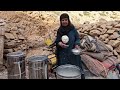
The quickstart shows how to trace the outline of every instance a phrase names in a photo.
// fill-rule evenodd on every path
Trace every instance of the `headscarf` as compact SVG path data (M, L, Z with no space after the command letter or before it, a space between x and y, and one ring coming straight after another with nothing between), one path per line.
M73 29L74 29L73 23L72 25L69 18L69 15L67 13L63 13L62 15L61 13L60 20L60 26L58 30L58 34L60 34L60 36L67 35L69 32L70 31ZM66 26L62 26L62 22L61 24L62 19L63 19L66 18L68 19L68 25Z

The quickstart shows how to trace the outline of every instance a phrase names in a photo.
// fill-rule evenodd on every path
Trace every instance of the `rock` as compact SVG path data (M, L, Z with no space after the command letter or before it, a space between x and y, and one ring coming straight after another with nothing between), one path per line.
M10 29L7 28L5 31L6 33L10 33Z
M91 29L94 30L98 29L97 28L97 25L95 23Z
M116 38L120 37L120 34L119 36L118 32L114 32L113 35L117 37Z
M115 35L111 35L107 38L111 40L117 39L113 36Z
M105 23L103 24L107 23L107 20L106 20L102 18L100 19L99 20L100 23Z
M18 28L17 27L13 27L12 26L11 31L17 31Z
M20 46L22 50L26 50L27 49L27 45L25 44L24 44L20 45Z
M14 34L9 33L5 33L5 38L8 39L12 40L16 38L12 35Z
M88 31L88 33L91 29L92 27L89 23L86 27L86 31Z
M112 26L106 26L106 29L112 29Z
M22 35L18 35L18 37L20 40L24 40L25 39Z
M78 30L80 33L84 33L83 29L82 28Z
M120 62L120 55L117 56L117 57Z
M118 24L113 27L117 28L120 28L120 24Z
M120 37L119 37L116 39L120 41Z
M103 42L106 44L110 41L109 40L107 37Z
M113 22L115 21L108 21L110 22L106 23L106 26L112 26L113 27L115 23Z
M3 26L7 23L3 22L1 24L0 22L0 26Z
M88 27L86 26L84 26L83 31L89 31Z
M116 57L118 54L116 50L113 50L113 53Z
M110 35L106 34L103 34L105 35L101 35L100 34L99 39L103 41Z
M0 26L4 26L6 24L4 19L0 19Z
M120 23L120 20L115 20L115 22Z
M107 29L102 29L101 34L105 34L107 31Z
M85 21L84 24L90 24L90 22L89 21Z
M113 21L113 26L115 27L118 23L119 22Z
M116 32L120 31L120 28L113 28L111 29L116 31Z
M16 18L13 22L13 23L17 23L21 21L21 19L20 18Z
M111 50L109 51L113 51L113 47L110 45L106 44L106 46Z
M109 30L105 33L109 34L113 34L115 30Z
M120 41L116 40L111 40L107 43L110 45L114 47L118 47L120 45Z
M91 32L90 30L90 35L95 36L101 35L99 34L102 33L98 30L92 30Z
M86 31L83 33L88 34L88 32Z
M10 42L12 40L5 39L4 42L5 43Z
M80 38L82 38L87 34L83 33L78 34L80 35Z
M15 42L19 41L19 39L14 39Z
M18 40L18 36L16 31L12 31L11 33L11 35L12 33L16 40L17 38Z
M20 43L18 44L22 43L22 40L17 40L16 43Z
M21 48L19 47L15 48L13 48L14 53L15 52L21 50Z
M113 39L113 40L118 38L120 35L116 32L114 32L112 36L111 34L108 38L111 40Z
M4 19L0 19L0 23L3 23L5 20Z
M101 23L100 28L105 29L106 25L107 24L102 24Z
M13 31L15 30L9 32L12 34L17 34L18 36L19 32L17 31Z
M102 28L97 28L97 31L98 29L101 33L103 30Z
M116 52L118 52L120 55L120 44L119 46L115 48Z
M1 36L5 35L5 29L4 28L0 28L0 36Z
M7 54L13 52L13 49L4 49L4 54Z
M5 43L5 48L8 49L13 48L17 46L16 42L13 40L12 41Z
M3 73L5 70L6 69L4 65L3 67L3 64L0 64L0 72L2 72ZM6 74L2 74L4 76ZM2 79L4 79L3 77ZM6 77L5 79L7 79ZM0 75L1 76L1 73Z

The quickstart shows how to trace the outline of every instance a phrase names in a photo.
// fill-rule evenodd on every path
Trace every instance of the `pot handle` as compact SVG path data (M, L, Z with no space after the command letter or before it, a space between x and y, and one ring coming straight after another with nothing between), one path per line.
M49 79L48 74L48 66L49 65L45 64L45 79Z

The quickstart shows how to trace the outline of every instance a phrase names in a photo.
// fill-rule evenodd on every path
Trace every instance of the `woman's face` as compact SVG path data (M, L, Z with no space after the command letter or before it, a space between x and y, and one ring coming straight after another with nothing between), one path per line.
M68 19L69 18L63 18L61 21L62 26L67 26L69 22Z

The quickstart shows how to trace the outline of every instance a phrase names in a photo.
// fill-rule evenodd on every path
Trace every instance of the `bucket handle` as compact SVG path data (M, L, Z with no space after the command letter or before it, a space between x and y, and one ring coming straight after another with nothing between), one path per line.
M19 65L18 66L20 77L21 80L21 73L20 62L15 62Z
M48 72L48 67L46 63L45 66L45 72L44 70L45 74L45 79L48 79L48 74L47 70Z

